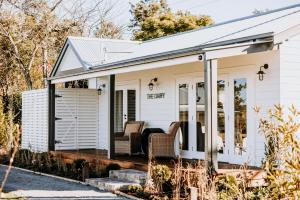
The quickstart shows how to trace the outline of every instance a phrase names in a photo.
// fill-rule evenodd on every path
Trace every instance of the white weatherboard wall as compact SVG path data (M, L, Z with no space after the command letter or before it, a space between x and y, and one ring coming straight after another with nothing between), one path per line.
M109 129L109 104L108 85L108 81L107 77L97 78L97 86L105 84L106 86L103 90L101 95L99 95L99 132L98 149L101 149L108 150L109 146L109 135L108 137Z
M22 143L21 145L22 149L29 149L35 152L44 152L48 151L48 89L41 89L37 90L27 91L22 93Z
M162 128L166 131L172 121L177 120L176 101L176 80L183 78L203 78L203 64L199 62L180 65L152 70L143 71L123 74L118 74L116 77L117 84L124 82L139 80L140 86L140 120L145 121L145 127L157 127ZM225 75L229 76L238 74L242 72L250 77L254 78L251 93L252 91L253 101L251 107L258 106L261 108L261 115L264 116L269 108L280 102L280 94L279 90L280 84L278 80L280 76L280 72L279 51L274 51L270 52L250 54L250 55L237 56L220 59L218 63L219 67L218 73L223 76ZM252 109L248 109L251 114L251 120L249 136L248 147L249 152L247 156L250 164L260 166L261 162L264 157L265 145L263 136L258 132L258 124L260 117L254 113ZM153 93L165 92L165 99L147 99L147 93L151 93L148 88L148 84L154 77L158 77L158 86L153 89ZM263 81L259 81L256 74L260 66L266 63L270 64ZM102 136L107 125L106 121L102 122L100 119L99 123L102 128L99 134ZM103 106L104 102L100 107L101 116L107 116L106 110ZM227 162L235 163L234 154ZM99 98L106 99L105 94ZM103 147L107 147L106 143Z
M294 105L300 111L300 35L297 35L284 42L280 47L280 103L285 106L286 109L292 105Z
M95 89L99 88L100 84L102 90L101 95L98 95L98 137L97 141L98 145L97 144L97 149L107 150L109 146L109 139L108 135L109 129L108 130L109 124L109 119L108 112L109 110L108 101L109 96L108 95L108 81L107 77L102 77L100 78L93 78L88 80L88 85L89 89ZM102 86L105 85L105 87Z
M97 141L98 135L98 95L97 90L93 89L81 89L65 88L63 89L56 89L56 95L58 95L55 99L55 115L56 119L55 126L55 140L59 142L55 147L56 150L88 149L95 149L98 145Z

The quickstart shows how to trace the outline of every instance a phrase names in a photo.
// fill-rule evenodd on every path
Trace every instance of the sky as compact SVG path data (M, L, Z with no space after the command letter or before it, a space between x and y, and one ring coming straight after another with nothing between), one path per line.
M185 11L185 10L189 11L194 14L201 15L201 14L210 15L214 19L215 23L223 22L229 20L251 15L255 9L260 10L271 10L291 5L300 3L300 0L238 0L168 0L169 5L173 11L181 10ZM118 24L125 25L129 24L131 16L129 10L130 9L129 2L135 3L139 0L119 0L115 7L116 11L112 19Z

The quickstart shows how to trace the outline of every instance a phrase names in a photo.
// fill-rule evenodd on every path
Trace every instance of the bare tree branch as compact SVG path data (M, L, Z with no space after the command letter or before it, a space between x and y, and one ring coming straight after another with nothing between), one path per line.
M38 49L38 47L36 44L35 46L32 53L28 66L28 70L31 70L34 60L36 56L36 53Z
M51 9L50 7L50 11L52 12L64 1L62 0L57 0L57 1L54 5L54 7L53 5Z
M25 64L23 62L19 53L19 50L16 44L15 43L13 38L9 32L5 29L1 23L0 24L0 29L3 35L4 34L9 40L11 45L12 45L14 52L14 57L16 58L18 65L24 76L25 80L27 84L28 89L32 90L32 82L29 71L25 66Z

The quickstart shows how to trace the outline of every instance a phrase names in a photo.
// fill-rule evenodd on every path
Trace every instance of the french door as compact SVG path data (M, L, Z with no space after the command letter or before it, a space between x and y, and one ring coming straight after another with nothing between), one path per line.
M228 121L230 134L229 135L229 152L230 160L237 164L243 164L249 161L249 156L254 153L254 148L248 148L255 143L255 137L253 133L255 133L254 113L253 109L254 103L255 85L254 78L252 74L239 72L240 73L231 73L229 81L229 104L230 108Z
M115 97L115 131L118 132L124 131L123 130L125 122L130 121L135 121L139 119L139 95L138 84L119 83L121 84L117 84L116 88Z
M177 80L177 97L178 95L177 103L177 107L178 119L181 123L181 134L179 139L180 143L181 155L186 158L191 158L204 159L205 155L204 150L205 152L205 94L204 79L202 78L197 79L193 78L188 78L184 79ZM218 139L217 137L219 156L218 155L219 161L226 161L228 158L228 138L226 133L228 132L228 124L226 121L228 118L228 113L227 109L228 101L228 94L227 96L228 88L228 83L227 76L220 76L218 82Z
M235 74L218 76L217 87L217 133L218 160L220 161L241 164L246 162L248 153L247 144L252 139L248 133L254 131L252 125L251 110L253 103L253 90L253 83L250 76L240 74ZM197 79L189 77L187 78L177 80L176 88L177 94L177 118L181 123L181 132L179 140L180 144L180 152L182 157L191 158L204 159L205 143L205 96L204 79L202 78Z

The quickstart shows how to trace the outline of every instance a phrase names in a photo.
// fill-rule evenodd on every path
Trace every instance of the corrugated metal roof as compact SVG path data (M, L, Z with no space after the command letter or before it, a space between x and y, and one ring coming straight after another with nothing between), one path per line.
M125 40L120 40L106 39L96 38L74 37L68 37L68 41L72 46L78 55L81 61L87 69L91 67L103 64L118 59L118 57L130 54L133 52L130 50L134 46L138 45L140 42Z
M291 7L275 11L260 15L243 18L207 27L165 37L144 42L132 48L133 53L128 56L119 58L118 60L122 60L140 57L148 55L159 54L159 53L189 48L197 46L206 45L239 38L255 35L273 32L274 35L299 24L300 24L300 4Z
M157 55L158 56L165 55L180 51L186 52L185 51L190 49L194 50L196 49L200 50L203 48L223 43L235 43L240 39L248 38L255 39L255 37L260 37L264 35L273 36L298 25L300 25L300 4L272 11L258 15L254 15L202 28L164 37L143 42L120 40L114 40L93 38L75 37L68 37L67 43L71 44L84 65L87 69L91 68L95 69L106 68L109 66L116 64L132 62L138 60L143 60L149 57L153 58ZM52 77L56 73L51 73Z

